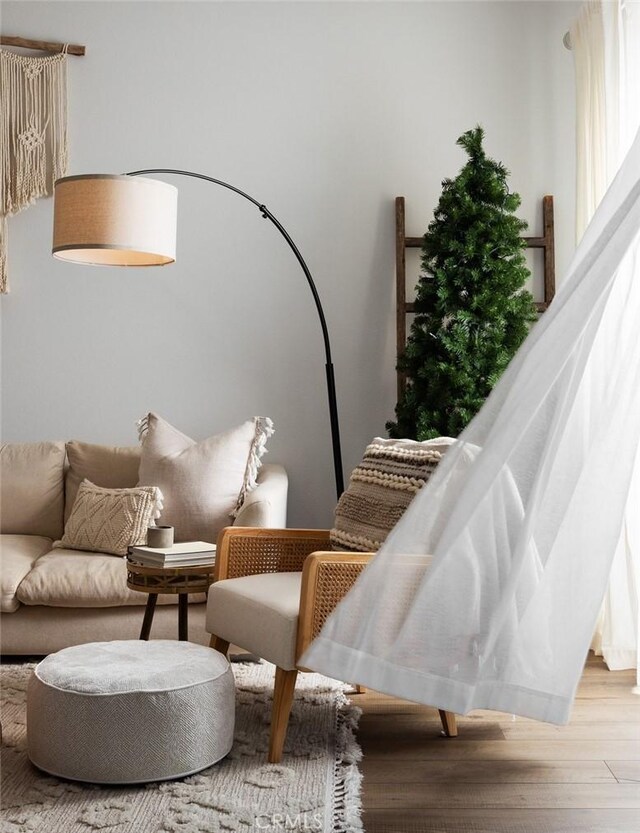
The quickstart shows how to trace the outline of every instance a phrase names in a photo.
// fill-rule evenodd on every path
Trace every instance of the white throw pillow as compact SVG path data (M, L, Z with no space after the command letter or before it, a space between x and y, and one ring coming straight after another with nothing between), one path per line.
M246 496L256 485L256 478L268 437L273 433L273 424L269 418L255 417L230 430L198 442L186 436L155 413L150 413L138 423L142 446L138 485L155 485L162 490L164 502L160 523L175 527L175 541L206 541L215 543L219 531L230 524L242 505Z

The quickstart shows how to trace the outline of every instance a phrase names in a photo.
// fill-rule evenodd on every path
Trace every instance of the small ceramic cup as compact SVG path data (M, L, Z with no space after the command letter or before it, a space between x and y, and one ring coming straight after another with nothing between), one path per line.
M171 526L149 526L147 532L147 546L153 548L169 548L173 546L174 540L174 528Z

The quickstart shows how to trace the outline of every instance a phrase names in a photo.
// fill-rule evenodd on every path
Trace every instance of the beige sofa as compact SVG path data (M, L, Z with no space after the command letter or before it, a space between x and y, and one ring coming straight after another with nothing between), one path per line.
M64 522L77 488L77 472L69 466L65 443L61 442L3 444L1 453L0 536L1 597L0 602L0 649L2 654L42 655L71 645L100 640L138 638L148 595L127 589L125 560L117 556L52 547L54 541L62 537ZM236 526L283 527L286 523L287 474L279 465L264 465L260 470L257 488L249 494L235 521ZM96 475L93 482L113 488L134 486L137 478L136 449L99 448L103 482ZM151 638L177 638L177 596L160 595L151 633ZM204 625L206 605L202 597L190 597L189 616L189 637L191 641L209 644Z

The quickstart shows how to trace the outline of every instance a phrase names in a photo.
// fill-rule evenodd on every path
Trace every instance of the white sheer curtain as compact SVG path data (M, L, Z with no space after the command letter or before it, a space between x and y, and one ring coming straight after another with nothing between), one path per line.
M567 721L606 588L631 494L635 492L640 434L640 263L637 246L640 229L640 132L586 231L552 305L534 328L477 416L449 450L431 480L420 491L375 558L330 617L300 664L338 678L353 680L391 694L459 713L485 707L561 724Z
M640 133L621 169L597 210L552 305L536 325L477 416L445 456L431 480L420 491L375 558L330 617L300 664L334 677L356 681L377 690L463 714L474 708L490 708L557 723L567 722L605 590L624 519L640 444L640 263L634 253L640 229Z
M640 125L640 2L626 0L603 0L585 3L571 28L571 41L575 65L576 85L577 194L576 229L579 240L622 162ZM613 562L609 584L593 643L611 669L638 668L640 673L639 653L640 639L640 481L640 461L638 461L620 539ZM630 250L620 269L633 269L638 253Z
M577 179L576 232L578 242L629 149L640 124L640 0L597 0L585 3L571 28L570 33L576 80L576 123Z

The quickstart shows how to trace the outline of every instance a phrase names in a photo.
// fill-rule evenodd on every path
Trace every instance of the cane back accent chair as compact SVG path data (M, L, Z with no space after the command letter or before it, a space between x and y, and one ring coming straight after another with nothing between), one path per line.
M298 660L321 629L326 619L353 584L373 555L368 553L330 551L330 532L323 530L246 528L230 527L221 531L218 542L214 583L209 590L207 613L207 631L212 634L211 647L225 654L232 643L275 664L276 670L268 760L274 764L281 760L298 671L307 670L298 666ZM448 737L457 735L455 714L439 711L444 730Z

